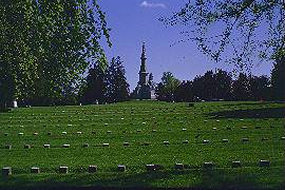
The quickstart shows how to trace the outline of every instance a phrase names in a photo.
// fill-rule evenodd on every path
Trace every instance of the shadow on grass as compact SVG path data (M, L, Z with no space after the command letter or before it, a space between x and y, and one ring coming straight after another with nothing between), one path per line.
M223 170L202 170L170 171L165 171L147 172L135 174L125 173L78 174L58 175L38 175L33 177L26 175L26 177L14 177L7 179L5 188L0 185L0 189L34 189L59 190L77 190L84 189L88 190L99 189L175 189L277 189L284 187L284 183L275 183L273 178L273 184L266 184L260 179L267 176L263 172L256 174L240 169L234 172ZM3 184L3 178L2 180L1 184Z
M279 101L273 101L259 102L255 101L257 102L239 102L231 103L223 104L223 106L231 107L242 106L262 106L275 104L284 105L285 103L285 102Z
M280 107L278 108L262 108L256 109L238 110L227 111L215 112L209 113L208 116L210 116L214 118L256 118L262 119L267 118L285 118L285 107Z

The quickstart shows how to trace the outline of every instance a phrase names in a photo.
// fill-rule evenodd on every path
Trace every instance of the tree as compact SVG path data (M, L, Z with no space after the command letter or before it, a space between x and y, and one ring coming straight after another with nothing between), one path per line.
M214 72L212 71L208 71L202 76L196 76L193 81L193 91L194 95L202 99L207 100L213 100L211 99L216 98L215 95L215 88Z
M213 60L218 61L224 58L231 63L233 63L240 68L250 68L252 62L251 58L257 54L263 59L272 59L276 61L284 59L285 53L285 25L284 18L285 4L284 0L261 0L257 1L253 0L195 0L187 2L181 10L174 14L169 18L159 19L167 25L182 25L186 28L183 32L186 37L180 41L192 40L197 43L198 48L204 53L212 58ZM234 56L227 57L229 54Z
M164 72L160 82L157 87L156 90L157 99L165 101L174 101L174 94L178 87L179 87L180 83L180 81L174 77L172 73L170 72Z
M285 87L284 83L285 79L285 58L282 59L284 60L281 60L275 63L274 66L274 67L271 73L271 77L272 89L273 97L277 100L285 100Z
M119 102L128 100L130 95L129 94L129 85L126 80L124 66L121 64L123 63L120 57L119 56L117 57L112 59L111 63L107 71L106 76L106 82L107 86L106 95L107 102Z
M189 102L194 100L193 87L193 82L191 81L183 81L178 87L175 92L174 95L174 97L175 101L180 102Z
M25 1L1 1L0 6L0 14L1 18L0 29L0 42L1 46L0 55L0 78L4 100L3 102L11 101L6 97L12 97L9 99L27 100L42 104L58 103L65 99L67 92L77 92L81 82L83 74L90 63L105 55L100 44L103 35L106 39L108 44L111 45L109 38L109 30L105 18L105 14L101 9L96 0L77 0L67 1L61 0L55 1L37 0L39 1L27 0ZM8 85L7 80L9 83L9 89L3 88Z
M227 100L231 99L231 91L232 79L230 73L227 72L220 69L218 69L214 75L213 77L215 82L214 81L215 89L213 93L215 98L219 99L223 99Z
M270 90L269 88L270 82L268 77L264 75L260 76L250 76L249 79L249 83L250 99L253 100L266 100L270 99L269 92L270 94Z
M249 80L247 75L241 72L238 78L238 79L233 81L232 90L233 99L236 100L249 100L250 96L250 89Z
M106 95L107 87L106 78L106 74L108 67L106 57L105 59L101 59L96 62L97 63L93 65L93 68L90 68L89 71L88 75L86 79L86 85L83 86L83 92L80 99L84 103L93 103L97 102L102 103L106 102L105 93Z

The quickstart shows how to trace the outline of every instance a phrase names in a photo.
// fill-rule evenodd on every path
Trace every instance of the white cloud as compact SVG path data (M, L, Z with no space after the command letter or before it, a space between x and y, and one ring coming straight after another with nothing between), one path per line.
M143 1L140 5L140 7L149 8L166 8L166 5L162 3L152 3L147 1Z

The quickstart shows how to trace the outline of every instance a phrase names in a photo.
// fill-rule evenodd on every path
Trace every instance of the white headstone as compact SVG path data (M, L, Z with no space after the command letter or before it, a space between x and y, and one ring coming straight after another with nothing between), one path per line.
M13 105L13 108L18 108L18 105L16 100L14 100L13 103L12 107Z
M126 170L126 166L124 165L118 165L118 170L121 172L125 172Z
M35 173L36 174L40 173L40 171L39 167L32 167L31 169L31 173Z
M68 172L68 167L66 166L60 166L59 169L59 173L67 174Z

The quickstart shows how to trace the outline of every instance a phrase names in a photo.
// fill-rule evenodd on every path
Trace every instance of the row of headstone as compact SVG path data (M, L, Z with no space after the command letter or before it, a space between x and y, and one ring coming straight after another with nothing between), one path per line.
M73 134L82 135L83 133L82 131L78 131L75 133ZM19 132L18 135L19 136L24 136L24 133L23 132ZM62 135L66 135L69 134L65 131L61 132ZM141 129L137 129L136 131L137 133L141 133L142 131ZM114 133L110 130L109 130L105 133L110 134ZM35 136L37 136L40 134L36 132L32 134ZM157 129L152 129L152 132L155 133L157 132ZM47 135L50 136L53 134L52 132L48 132ZM92 131L91 134L95 135L96 133L97 135L96 131ZM8 133L4 133L4 136L8 136L10 134ZM283 136L282 135L281 140L285 140L285 136ZM182 128L182 131L187 131L187 129L186 128ZM126 131L123 131L123 133L126 133ZM171 129L167 130L170 131L171 131Z
M103 145L101 146L105 147L109 147L111 143L105 142L101 144ZM12 145L10 144L8 144L3 147L6 149L12 149ZM152 143L150 142L142 142L141 145L146 146L150 145ZM29 149L33 147L32 146L28 144L25 144L24 147L25 149ZM206 144L210 143L210 140L205 139L201 142L204 144ZM47 143L42 146L45 148L51 148L51 145ZM70 148L71 145L69 144L63 144L62 147L65 148ZM87 143L82 144L83 149L84 148L88 148L89 146L88 142ZM249 142L249 138L242 138L241 141L244 142ZM164 143L162 144L166 145L170 145L170 142L167 140L166 140L162 142ZM189 144L189 139L188 141L187 139L182 141L182 144ZM125 141L124 143L123 141L123 146L130 146L130 143ZM228 143L229 141L229 139L222 139L223 144L224 143ZM262 141L264 141L268 140L268 138L263 136ZM285 137L281 137L281 140L285 140Z
M145 166L147 171L155 171L160 170L165 168L161 165L157 164L146 164ZM10 167L3 167L2 170L2 174L3 176L7 176L12 175L12 168ZM214 163L210 161L211 162L204 162L203 164L203 168L206 169L213 169L215 165L214 164ZM59 166L58 171L59 173L63 174L67 174L69 170L68 171L68 166ZM259 162L259 166L262 167L269 167L270 165L270 161L268 160L260 160ZM182 163L175 163L174 168L174 169L178 170L182 170L186 169L185 165ZM232 162L232 168L241 168L242 166L241 161L237 160L233 161ZM97 165L89 165L88 170L89 173L96 173L98 169ZM123 165L121 164L117 166L117 171L121 172L125 172L127 169L126 165ZM31 173L37 174L40 173L40 168L38 167L32 167L31 169Z

